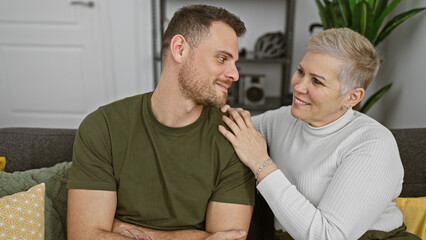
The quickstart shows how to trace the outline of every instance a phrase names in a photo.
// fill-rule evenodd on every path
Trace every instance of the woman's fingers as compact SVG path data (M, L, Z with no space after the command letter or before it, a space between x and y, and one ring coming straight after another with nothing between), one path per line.
M222 113L226 113L228 110L228 109L232 108L228 105L225 105L221 107L221 111Z
M251 115L249 111L245 110L243 110L239 112L240 115L244 121L247 127L250 128L254 127L253 123L251 119Z
M224 105L221 109L222 113L229 112L229 118L236 123L238 127L242 128L247 127L254 127L252 120L251 122L251 117L250 112L241 108L232 108L228 105Z
M240 129L246 128L246 124L245 121L240 114L240 112L245 111L240 108L234 109L233 110L232 108L228 110L230 117L232 117L232 120L237 124Z
M249 128L254 128L253 122L252 121L250 112L241 108L236 108L234 109L230 108L229 110L228 108L229 115L230 113L231 120L235 121L237 124L241 129L244 128L248 127Z
M234 120L229 117L225 116L222 116L222 119L225 123L231 130L233 133L234 134L238 134L238 133L240 130L240 128Z
M224 126L220 125L218 127L220 133L230 142L232 143L230 144L234 144L234 142L236 139L234 135L234 134L227 130Z

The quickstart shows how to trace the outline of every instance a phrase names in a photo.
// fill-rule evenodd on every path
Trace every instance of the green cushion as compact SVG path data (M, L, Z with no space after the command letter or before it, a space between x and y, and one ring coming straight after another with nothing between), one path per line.
M40 183L45 183L46 188L45 211L45 239L60 240L66 240L67 189L66 188L66 184L68 176L68 171L71 165L71 162L63 162L49 168L43 168L11 173L0 172L0 197L11 195L18 192L25 191L34 186Z

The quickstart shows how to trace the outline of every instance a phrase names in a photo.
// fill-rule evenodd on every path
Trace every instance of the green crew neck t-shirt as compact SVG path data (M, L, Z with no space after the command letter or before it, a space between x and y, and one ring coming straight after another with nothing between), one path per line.
M117 204L116 217L126 222L145 227L162 230L197 229L203 230L205 226L205 216L208 202L212 201L250 205L254 205L254 177L250 170L240 162L231 144L217 130L219 124L225 125L221 120L222 113L216 108L204 107L201 115L195 122L185 127L175 128L168 127L157 121L152 112L150 99L153 93L147 93L118 101L102 107L87 116L80 125L74 144L73 161L68 181L67 187L73 189L107 190L117 192Z

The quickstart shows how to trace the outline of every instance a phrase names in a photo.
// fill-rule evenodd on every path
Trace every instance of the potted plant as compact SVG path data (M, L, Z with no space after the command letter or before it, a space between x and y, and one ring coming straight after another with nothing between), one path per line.
M376 47L398 26L405 21L425 9L426 8L418 8L406 11L397 15L385 23L387 17L402 0L394 0L390 1L386 0L315 0L318 8L322 23L323 24L315 24L311 25L311 32L314 26L322 26L323 29L346 27L358 32L367 38ZM365 113L371 108L373 104L381 98L381 96L391 88L392 82L379 90L366 100L365 104L358 108L361 112Z

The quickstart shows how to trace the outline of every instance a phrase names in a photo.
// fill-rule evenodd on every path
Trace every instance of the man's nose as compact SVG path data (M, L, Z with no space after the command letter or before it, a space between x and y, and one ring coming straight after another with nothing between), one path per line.
M239 79L239 73L237 68L235 64L232 64L225 74L226 78L232 81L238 81Z

